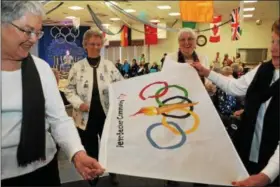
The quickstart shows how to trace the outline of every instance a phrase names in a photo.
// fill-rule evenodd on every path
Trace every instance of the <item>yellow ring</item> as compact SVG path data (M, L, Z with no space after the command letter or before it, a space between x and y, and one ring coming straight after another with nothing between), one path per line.
M194 123L192 128L185 131L186 134L189 134L197 130L198 126L200 122L199 116L195 113L189 110L181 108L177 108L177 110L181 110L191 114L194 118ZM167 123L166 118L167 117L163 116L162 121L162 125L169 129L170 130L175 134L177 135L181 135L181 133L175 128L171 126ZM175 108L174 110L176 110Z

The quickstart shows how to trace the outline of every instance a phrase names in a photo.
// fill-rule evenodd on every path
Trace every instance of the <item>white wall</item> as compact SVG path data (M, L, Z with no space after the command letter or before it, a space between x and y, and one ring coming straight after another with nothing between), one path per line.
M270 58L271 27L274 21L275 20L267 20L263 21L262 25L256 25L255 21L244 21L242 28L243 32L240 41L231 41L231 29L230 24L225 25L220 28L221 41L218 43L210 43L209 41L210 31L199 33L206 36L208 41L206 45L202 47L197 46L197 52L207 56L210 62L215 58L216 52L220 52L221 59L225 53L228 53L230 57L235 56L237 48L268 48L268 58ZM171 32L167 32L167 36L166 39L158 39L158 45L150 45L150 57L149 62L156 62L160 64L160 60L164 52L168 53L178 51L177 33ZM144 39L144 34L132 30L132 40L140 39ZM198 24L197 27L199 29L205 29L210 27L210 24ZM120 40L120 35L116 35L114 36L108 36L108 40ZM134 25L134 27L140 30L144 30L143 23L138 25ZM148 58L148 51L146 46L143 51ZM180 27L182 23L178 22L175 26L175 28ZM117 31L120 27L116 28L108 28L113 31Z
M207 37L208 41L206 45L202 47L197 46L197 52L208 56L209 60L214 60L216 52L220 52L221 59L225 53L228 53L230 57L235 56L236 52L238 48L268 48L268 58L270 58L271 28L273 21L264 21L262 25L258 25L253 21L251 22L244 22L242 26L242 35L240 40L236 41L231 41L231 28L229 24L221 27L220 29L221 41L218 43L213 43L209 42L210 31L205 32L201 33ZM199 24L198 27L200 29L209 28L209 24Z

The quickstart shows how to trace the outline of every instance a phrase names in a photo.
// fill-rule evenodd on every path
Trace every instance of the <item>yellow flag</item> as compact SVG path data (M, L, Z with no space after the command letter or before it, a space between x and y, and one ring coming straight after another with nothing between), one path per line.
M199 1L179 1L180 5L180 9L181 17L182 21L195 22L201 22L208 23L212 22L213 18L214 10L213 4L213 0L209 1L197 0Z

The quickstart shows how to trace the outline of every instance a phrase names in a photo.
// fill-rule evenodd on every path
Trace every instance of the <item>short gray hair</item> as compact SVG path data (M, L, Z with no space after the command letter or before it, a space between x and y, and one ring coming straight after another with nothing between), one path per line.
M215 72L220 73L221 72L221 68L219 67L213 67L212 71L213 70Z
M102 40L102 44L104 44L104 38L102 33L96 30L94 30L90 29L86 31L83 36L83 43L82 41L83 48L85 48L88 40L92 37L98 37Z
M191 34L195 39L197 38L197 34L196 33L193 29L189 28L183 28L179 30L178 35L178 40L179 40L182 34L185 33Z
M233 74L233 70L230 66L227 66L223 67L221 72L222 74L231 75Z
M28 12L38 16L42 16L42 18L45 14L44 9L41 2L37 1L2 1L1 4L1 23L9 23L15 20L17 20L24 16Z

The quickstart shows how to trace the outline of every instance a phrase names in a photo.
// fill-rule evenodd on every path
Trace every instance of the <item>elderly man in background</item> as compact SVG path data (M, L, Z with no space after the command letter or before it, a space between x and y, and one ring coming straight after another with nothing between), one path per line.
M2 56L2 105L1 116L2 138L1 147L2 151L1 158L2 163L1 180L2 186L60 186L60 180L56 155L57 151L56 146L56 141L66 153L84 179L92 179L104 172L96 159L89 157L85 151L73 122L71 118L67 116L62 100L60 96L56 81L52 71L48 64L40 58L30 55L29 51L34 44L43 36L42 27L42 19L44 15L43 7L39 1L1 1L1 12L2 46L1 50Z

